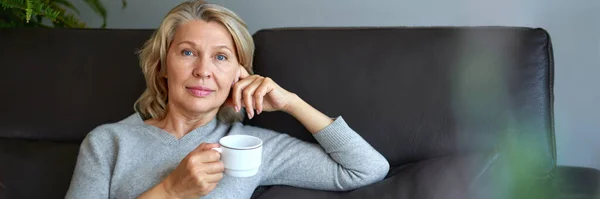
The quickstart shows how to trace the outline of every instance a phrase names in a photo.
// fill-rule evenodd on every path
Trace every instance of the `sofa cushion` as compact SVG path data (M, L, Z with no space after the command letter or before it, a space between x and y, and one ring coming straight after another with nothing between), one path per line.
M8 139L0 138L0 181L4 186L4 190L0 186L0 196L4 195L11 199L40 198L64 198L66 192L69 186L76 160L79 147L79 143L40 141L17 139Z
M514 145L527 147L528 156L540 157L534 175L547 176L555 166L554 132L552 124L553 68L550 38L544 29L501 27L458 27L400 28L285 28L260 30L254 36L256 47L254 66L256 73L270 77L283 87L297 94L319 110L332 117L340 115L363 137L387 158L393 167L417 161L450 155L457 155L503 148L506 140L512 140ZM262 113L247 123L273 129L309 141L315 141L302 125L284 112Z
M557 199L596 199L600 198L600 171L596 169L592 168L588 168L572 166L558 166L555 172L556 178L553 182L553 188L557 194Z
M434 199L438 198L451 199L477 199L484 198L488 199L523 198L532 198L533 194L540 197L541 189L528 189L533 188L532 184L539 185L543 183L525 183L527 179L515 180L516 176L512 175L515 164L509 164L501 153L489 152L491 153L478 153L461 156L447 156L408 164L392 169L388 177L384 180L371 185L347 192L333 192L305 189L287 186L273 186L260 195L258 199L285 198L289 199L302 198L332 198L349 199L356 198L411 199L415 198L424 199ZM518 186L529 186L521 189L527 189L527 196L512 190Z
M3 69L0 85L2 85L3 94L0 102L3 106L0 116L0 138L20 138L44 140L79 141L95 127L101 124L119 121L134 112L133 104L143 91L145 83L137 58L136 51L142 47L143 43L151 34L151 30L114 30L29 28L27 29L0 29L0 42L2 49L0 56L0 65Z
M6 188L3 182L2 183L2 178L0 178L0 198L9 198Z

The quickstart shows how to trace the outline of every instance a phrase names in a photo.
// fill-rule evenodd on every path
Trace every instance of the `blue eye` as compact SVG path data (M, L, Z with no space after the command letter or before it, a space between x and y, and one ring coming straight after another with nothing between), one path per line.
M192 56L193 54L194 53L188 50L183 50L182 54L183 52L183 55L188 56Z
M216 57L217 59L222 61L227 60L227 57L223 55L217 55Z

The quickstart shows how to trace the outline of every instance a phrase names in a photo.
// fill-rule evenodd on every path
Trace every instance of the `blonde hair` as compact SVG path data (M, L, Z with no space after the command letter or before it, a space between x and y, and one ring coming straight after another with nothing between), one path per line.
M134 109L141 114L144 119L154 118L155 119L161 119L165 117L167 112L168 90L166 79L164 76L166 69L166 60L167 52L175 34L176 29L181 25L187 22L195 20L202 20L208 22L215 22L219 23L225 27L231 35L234 43L238 63L244 67L251 74L253 74L252 67L253 52L255 47L251 36L247 29L245 22L229 9L219 5L207 3L201 0L194 0L181 3L172 9L165 17L160 26L146 42L139 52L140 66L144 74L147 88L134 104ZM243 120L244 116L243 113L236 113L231 107L221 106L217 115L217 119L223 122L230 123Z

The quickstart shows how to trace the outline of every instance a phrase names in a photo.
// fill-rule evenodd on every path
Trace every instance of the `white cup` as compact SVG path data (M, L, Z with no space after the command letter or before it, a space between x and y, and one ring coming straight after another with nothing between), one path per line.
M257 174L262 161L262 140L256 137L248 135L232 135L223 137L218 141L221 147L212 149L221 153L221 161L223 162L225 169L225 174L234 177L250 177Z

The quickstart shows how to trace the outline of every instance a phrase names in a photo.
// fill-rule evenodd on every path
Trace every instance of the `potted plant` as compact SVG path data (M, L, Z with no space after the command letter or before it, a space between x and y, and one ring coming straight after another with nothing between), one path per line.
M36 27L40 27L75 28L84 28L88 26L78 18L79 10L68 0L0 0L0 28ZM91 7L94 12L103 18L102 28L106 28L107 14L106 8L99 0L81 0ZM121 0L124 8L126 5L126 0Z

